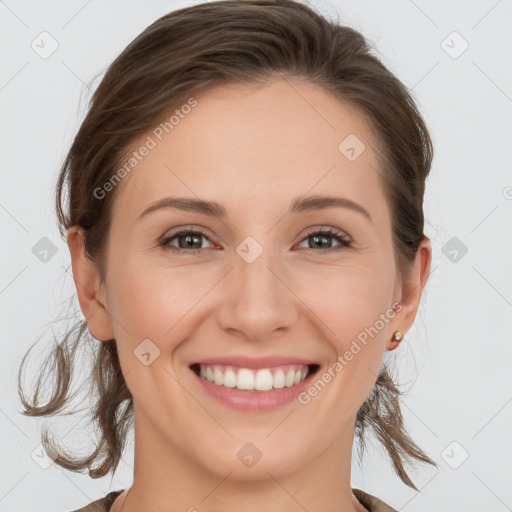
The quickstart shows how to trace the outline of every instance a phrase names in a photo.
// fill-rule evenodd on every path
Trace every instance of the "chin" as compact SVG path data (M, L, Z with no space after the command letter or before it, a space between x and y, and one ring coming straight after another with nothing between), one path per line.
M293 450L291 446L281 444L280 449L272 447L267 443L266 447L260 446L265 443L250 442L237 443L236 448L232 450L224 450L219 454L212 453L208 460L202 460L203 467L208 471L217 475L221 478L225 478L229 473L229 480L241 482L260 481L284 476L298 469L299 462L303 461L304 454ZM293 458L289 455L293 453Z

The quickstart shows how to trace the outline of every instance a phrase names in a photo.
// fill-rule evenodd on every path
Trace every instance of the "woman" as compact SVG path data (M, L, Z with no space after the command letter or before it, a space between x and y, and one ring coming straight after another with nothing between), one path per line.
M110 66L95 94L61 170L57 191L57 211L62 234L66 234L80 306L85 318L50 355L59 361L56 390L46 406L21 396L27 414L46 416L66 406L75 350L91 336L97 352L91 381L98 391L92 418L101 434L96 451L82 459L71 458L44 433L43 444L55 463L74 472L86 468L93 479L116 471L131 421L135 432L134 482L130 488L113 491L80 511L201 510L291 511L295 510L394 511L382 500L350 485L352 446L356 437L362 454L366 433L374 430L402 481L416 489L403 466L405 459L436 465L411 439L403 426L398 392L383 360L384 352L395 350L413 324L430 268L432 246L423 232L423 194L432 159L432 145L426 126L406 88L374 55L361 33L326 20L304 4L290 0L215 1L177 10L157 20L132 42Z

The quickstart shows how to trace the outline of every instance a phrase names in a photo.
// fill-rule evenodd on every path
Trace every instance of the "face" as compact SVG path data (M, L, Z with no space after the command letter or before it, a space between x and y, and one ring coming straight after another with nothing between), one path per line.
M126 382L134 398L136 427L145 435L159 440L161 451L178 454L212 474L243 479L283 475L318 458L343 435L351 434L356 414L375 383L389 339L396 329L405 330L399 314L390 309L403 293L395 266L389 207L379 182L377 154L367 126L357 113L316 86L296 80L276 80L263 86L221 86L196 95L197 105L159 140L152 131L141 138L139 148L150 136L156 144L117 186L107 249L106 276L101 291ZM169 198L214 202L218 207L197 209L154 205ZM250 386L251 377L262 387L274 385L280 389L248 391L231 387L234 374L238 387ZM218 383L208 382L194 371L199 363L220 363L202 366ZM297 203L314 197L345 199L345 203ZM245 456L263 454L255 466L239 463ZM244 367L248 382L237 371ZM211 215L217 208L223 215Z

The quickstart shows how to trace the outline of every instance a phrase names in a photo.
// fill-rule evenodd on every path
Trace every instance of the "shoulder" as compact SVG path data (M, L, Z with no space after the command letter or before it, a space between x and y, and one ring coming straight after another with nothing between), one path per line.
M365 492L361 490L356 488L352 488L353 493L361 504L367 508L369 512L397 512L397 510L391 507L384 502L378 498Z
M90 503L84 507L73 511L74 512L108 512L113 503L119 494L120 494L125 490L123 489L119 490L110 492L105 496L95 501Z

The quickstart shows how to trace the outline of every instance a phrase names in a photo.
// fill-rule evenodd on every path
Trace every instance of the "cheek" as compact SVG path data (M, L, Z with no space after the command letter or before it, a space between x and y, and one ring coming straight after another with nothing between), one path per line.
M169 358L186 336L188 314L197 304L204 292L192 284L187 277L188 272L181 269L170 270L156 266L150 266L141 261L127 259L118 265L109 276L109 304L114 321L114 332L117 342L120 361L128 388L139 403L150 403L157 407L164 407L159 399L155 399L163 381L173 395L177 397L181 389L165 371L172 373L172 368L168 366ZM145 353L149 353L149 357L144 361Z
M318 276L315 280L316 286L300 293L309 297L308 302L314 311L330 329L329 337L340 344L342 349L347 341L355 338L366 329L377 324L378 331L384 331L387 323L382 324L381 317L392 314L393 276L389 269L365 267L359 267L341 268L323 277Z
M114 317L119 323L116 334L119 334L121 340L129 338L129 343L135 345L147 338L155 341L161 350L167 350L176 336L172 336L179 330L181 320L196 307L202 296L214 285L214 280L209 284L192 271L192 266L171 269L155 265L148 265L134 258L132 262L128 260L117 266L110 276L109 304Z
M382 362L386 340L389 335L389 323L396 315L392 308L393 274L388 269L372 267L356 268L342 268L327 279L319 279L315 288L310 288L305 301L322 321L316 325L324 325L323 331L326 339L335 351L332 356L331 375L335 375L336 386L346 397L358 397L358 401L362 403L372 388L379 372ZM304 298L306 292L305 288L302 293Z

